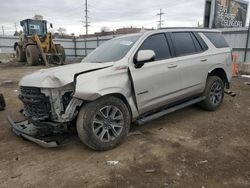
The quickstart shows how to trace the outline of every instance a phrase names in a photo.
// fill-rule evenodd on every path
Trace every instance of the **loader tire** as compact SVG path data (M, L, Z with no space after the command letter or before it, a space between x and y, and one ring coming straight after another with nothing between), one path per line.
M61 54L62 55L62 59L64 63L65 61L66 57L64 48L60 45L56 45L56 48L57 52Z
M22 51L22 47L21 46L17 46L16 49L16 58L18 62L25 62L26 60L26 56L25 52Z
M39 65L39 49L34 45L31 45L27 46L26 50L26 54L27 64L31 66L34 66Z

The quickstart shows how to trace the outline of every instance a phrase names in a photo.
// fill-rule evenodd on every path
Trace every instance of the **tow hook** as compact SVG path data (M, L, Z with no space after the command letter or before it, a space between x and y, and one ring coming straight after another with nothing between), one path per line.
M226 91L225 89L224 93L232 97L236 97L237 96L236 93L235 93L231 91Z

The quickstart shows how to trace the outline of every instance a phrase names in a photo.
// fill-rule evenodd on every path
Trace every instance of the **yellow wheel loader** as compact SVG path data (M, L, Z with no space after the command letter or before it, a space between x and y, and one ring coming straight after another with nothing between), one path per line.
M42 19L27 19L20 22L20 23L23 28L23 32L20 37L18 42L14 43L14 49L16 53L16 57L17 61L22 62L27 62L27 64L33 66L40 65L44 65L55 64L60 65L64 64L65 58L65 51L63 47L59 44L54 44L51 33L47 31L47 21ZM52 29L52 24L50 24L50 25Z

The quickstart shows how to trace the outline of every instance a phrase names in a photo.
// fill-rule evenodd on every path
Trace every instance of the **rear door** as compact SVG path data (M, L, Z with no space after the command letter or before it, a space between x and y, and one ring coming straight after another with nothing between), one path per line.
M187 96L197 94L203 91L204 87L204 80L203 78L207 76L207 73L209 57L205 52L208 48L203 40L203 43L198 34L191 32L172 32L171 37L175 51L176 55L178 58L178 62L183 91L183 95Z
M177 58L173 57L170 48L166 35L163 33L158 33L150 36L144 40L137 51L142 50L153 50L156 55L155 60L150 62L145 63L143 67L136 69L134 66L134 62L131 62L130 70L133 81L137 103L138 108L140 113L141 114L161 106L172 100L176 97L176 94L182 87L180 79L180 74L178 66Z

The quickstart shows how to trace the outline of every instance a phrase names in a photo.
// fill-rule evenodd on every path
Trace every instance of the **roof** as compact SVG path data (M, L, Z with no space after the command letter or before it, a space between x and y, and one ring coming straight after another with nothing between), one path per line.
M205 32L203 31L208 32L221 32L220 30L212 29L205 28L191 27L165 27L167 28L163 28L156 30L159 31L165 30L168 31L196 31Z

